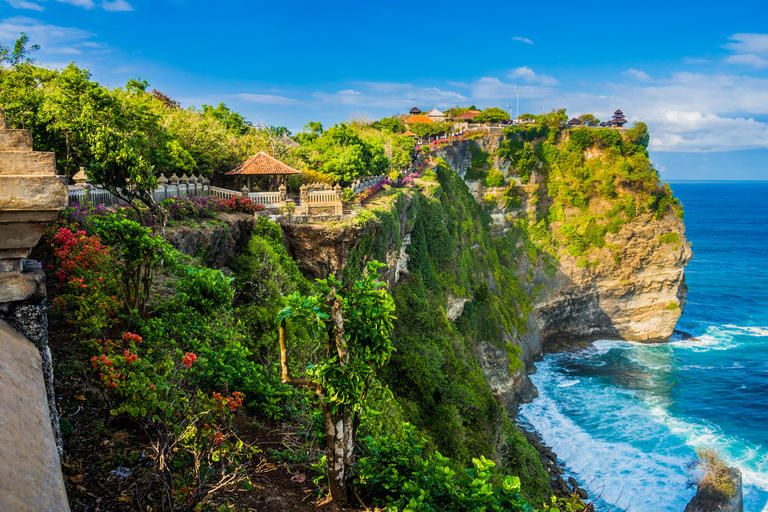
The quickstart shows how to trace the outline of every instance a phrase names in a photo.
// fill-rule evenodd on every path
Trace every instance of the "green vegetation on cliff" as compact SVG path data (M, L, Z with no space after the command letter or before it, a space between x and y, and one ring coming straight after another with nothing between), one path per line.
M506 136L498 151L498 156L509 159L512 163L511 169L520 177L523 185L527 184L538 162L541 166L538 189L510 184L506 197L527 197L538 206L535 215L530 214L515 224L517 229L525 231L537 248L555 256L561 249L578 258L583 256L585 263L591 249L609 247L604 237L607 233L618 233L622 226L640 214L649 214L658 220L671 209L682 219L682 207L667 185L661 183L658 173L649 160L647 146L649 139L645 123L638 123L623 135L618 130L607 128L579 128L561 131L543 125L538 127L517 127L505 130Z
M382 371L382 379L394 393L404 418L429 435L437 449L449 458L455 468L464 467L480 455L497 460L501 472L521 477L523 494L532 503L544 502L548 494L547 479L536 454L506 417L505 411L491 393L477 359L476 348L483 341L505 350L511 357L509 372L522 370L521 351L514 341L504 342L506 332L509 339L526 330L526 320L530 307L520 279L516 275L515 236L493 239L490 230L490 218L474 200L462 179L438 159L434 172L427 172L420 181L421 191L414 194L407 221L412 227L410 244L407 248L409 273L393 288L397 316L393 338L396 350L387 366ZM383 221L377 238L390 241L400 228L398 219L405 202L399 199L374 215ZM454 325L445 316L448 295L470 299Z

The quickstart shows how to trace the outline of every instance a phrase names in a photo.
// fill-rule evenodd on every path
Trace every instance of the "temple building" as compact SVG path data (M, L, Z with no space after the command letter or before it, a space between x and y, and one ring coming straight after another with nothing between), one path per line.
M624 124L628 122L625 118L623 112L618 108L614 113L614 114L611 120L606 122L602 122L600 126L607 127L613 127L622 128Z

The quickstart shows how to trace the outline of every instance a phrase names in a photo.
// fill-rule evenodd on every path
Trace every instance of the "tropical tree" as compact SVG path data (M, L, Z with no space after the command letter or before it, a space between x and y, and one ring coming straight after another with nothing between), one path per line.
M31 53L40 49L40 46L36 44L28 48L27 45L29 38L23 31L16 41L12 49L0 43L0 76L5 70L13 68L22 63L27 63L31 64L33 60L30 56Z
M511 119L508 113L502 109L497 107L491 107L484 110L483 112L472 118L472 122L490 122L494 123L503 121Z
M341 283L332 276L325 280L317 280L322 295L306 297L296 292L286 299L287 306L278 313L282 376L283 383L309 390L319 398L325 425L327 449L327 467L331 497L341 505L347 504L348 482L354 462L354 451L362 406L374 379L376 370L386 364L394 350L389 335L393 328L395 306L392 297L382 288L386 285L377 281L382 263L372 261L367 263L368 274L352 284L351 289L342 289ZM291 317L306 325L313 338L325 345L325 360L307 370L307 378L292 378L288 362L287 333L286 320Z
M595 126L599 126L601 121L592 114L590 113L586 113L578 116L578 118L584 126L589 126L593 127Z

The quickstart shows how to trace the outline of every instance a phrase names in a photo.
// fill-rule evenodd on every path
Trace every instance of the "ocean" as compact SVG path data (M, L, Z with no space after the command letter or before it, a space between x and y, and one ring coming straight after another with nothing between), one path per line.
M687 467L699 447L715 448L728 464L742 469L745 512L768 512L768 182L671 182L670 187L684 205L687 241L692 242L693 258L684 271L689 291L685 310L676 327L699 340L673 338L669 343L653 344L603 340L577 352L545 355L532 379L539 391L539 398L521 408L519 419L538 432L575 478L595 497L602 509L660 512L682 512L695 493Z

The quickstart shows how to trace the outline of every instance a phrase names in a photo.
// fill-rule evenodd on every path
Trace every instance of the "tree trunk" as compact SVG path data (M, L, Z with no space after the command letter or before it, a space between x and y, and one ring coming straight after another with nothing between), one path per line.
M349 503L347 483L350 477L347 470L353 467L354 459L353 450L354 446L353 437L354 431L353 418L352 414L343 414L335 415L331 414L329 406L323 402L322 406L326 432L327 460L329 487L332 499L340 506L345 506Z

